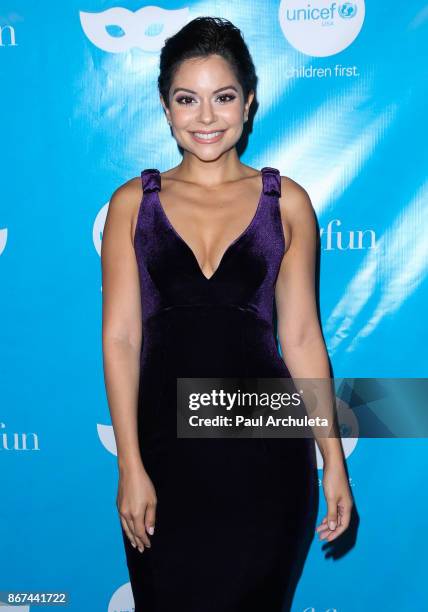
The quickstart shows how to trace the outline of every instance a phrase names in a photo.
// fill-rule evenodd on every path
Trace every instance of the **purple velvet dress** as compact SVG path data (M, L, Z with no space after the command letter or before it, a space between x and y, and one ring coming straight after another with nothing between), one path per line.
M262 188L256 212L248 226L227 248L215 273L209 279L204 275L192 250L171 225L160 202L161 176L157 168L142 171L143 196L138 214L134 243L140 278L143 332L138 403L138 433L143 463L154 484L158 499L155 532L150 538L152 545L142 553L133 548L122 528L130 580L137 612L281 612L288 610L314 534L318 505L318 477L313 439L219 438L177 438L176 381L177 377L289 377L290 373L278 351L274 327L275 285L285 246L278 199L281 194L280 172L275 168L263 167Z

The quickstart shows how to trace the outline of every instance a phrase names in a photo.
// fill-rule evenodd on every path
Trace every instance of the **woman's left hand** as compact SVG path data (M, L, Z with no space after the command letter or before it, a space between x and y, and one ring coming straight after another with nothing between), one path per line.
M322 484L327 505L327 514L323 519L321 523L316 529L320 540L332 541L344 532L349 525L353 503L345 468L342 462L336 462L332 464L324 463L323 476Z

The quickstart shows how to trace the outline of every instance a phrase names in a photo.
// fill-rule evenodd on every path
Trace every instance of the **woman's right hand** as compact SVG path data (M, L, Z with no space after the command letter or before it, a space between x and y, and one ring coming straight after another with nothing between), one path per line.
M153 535L155 524L156 508L157 500L154 486L142 464L135 467L120 470L119 479L118 491L116 503L119 513L122 526L133 547L143 552L145 547L151 548L151 544L147 534Z

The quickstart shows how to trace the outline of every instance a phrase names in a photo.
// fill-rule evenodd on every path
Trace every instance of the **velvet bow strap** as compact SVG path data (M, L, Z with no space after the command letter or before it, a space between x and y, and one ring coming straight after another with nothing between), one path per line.
M148 192L159 191L161 187L161 180L160 173L158 169L146 169L141 172L142 185L144 192Z
M263 190L264 194L268 195L272 195L281 196L281 178L279 170L275 168L271 167L263 167L261 171L262 171L263 175Z

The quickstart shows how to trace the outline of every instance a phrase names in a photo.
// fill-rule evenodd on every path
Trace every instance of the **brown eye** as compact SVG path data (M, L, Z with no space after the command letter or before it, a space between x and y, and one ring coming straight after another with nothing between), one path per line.
M177 98L176 97L176 102L178 102L180 104L186 105L189 103L186 101L190 101L190 102L194 99L189 96L181 96Z
M218 99L222 99L221 103L223 103L234 100L236 96L235 96L232 94L223 94L219 96ZM226 101L225 98L228 98Z

